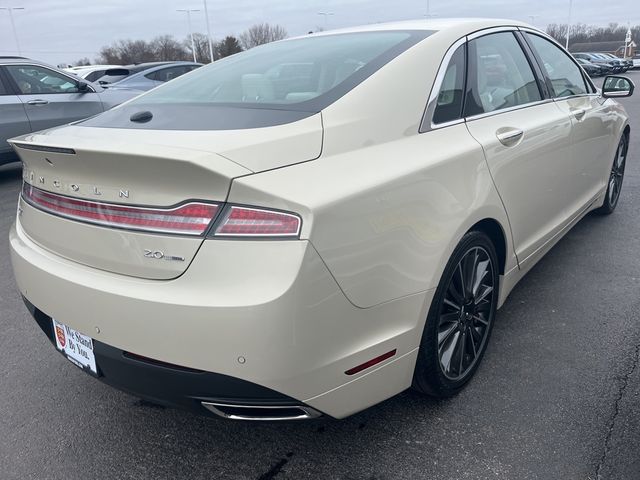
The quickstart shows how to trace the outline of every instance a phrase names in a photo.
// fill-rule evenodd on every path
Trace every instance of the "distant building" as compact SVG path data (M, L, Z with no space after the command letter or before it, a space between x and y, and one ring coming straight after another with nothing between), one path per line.
M610 53L620 57L624 57L625 45L625 41L607 41L605 42L599 42L577 43L570 45L569 50L572 53L589 52L606 53ZM632 58L635 54L635 43L632 43L630 55Z

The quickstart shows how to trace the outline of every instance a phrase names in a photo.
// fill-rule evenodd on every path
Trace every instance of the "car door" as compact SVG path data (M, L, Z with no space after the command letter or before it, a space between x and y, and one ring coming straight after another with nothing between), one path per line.
M43 66L30 64L14 64L5 66L5 70L18 92L18 96L23 103L33 131L36 131L68 123L94 115L103 111L103 107L99 96L90 86L87 92L80 92L78 88L78 80L54 70Z
M572 146L570 160L573 176L572 182L566 185L571 211L578 212L591 203L604 187L608 178L608 173L619 138L613 138L610 134L614 127L615 117L608 114L608 109L594 87L571 57L562 49L550 40L532 32L525 32L524 36L531 47L541 67L552 96L557 106L570 117L572 124Z
M0 165L4 158L12 154L12 149L7 142L7 139L30 132L31 128L26 112L25 108L22 102L12 89L6 78L2 67L0 65Z
M515 250L519 261L523 262L557 234L571 215L566 206L566 186L573 176L569 160L570 150L571 122L566 114L547 98L546 87L539 77L537 68L526 54L514 31L500 31L492 33L481 33L469 37L469 58L465 115L469 132L482 145L494 182L503 202L510 222Z

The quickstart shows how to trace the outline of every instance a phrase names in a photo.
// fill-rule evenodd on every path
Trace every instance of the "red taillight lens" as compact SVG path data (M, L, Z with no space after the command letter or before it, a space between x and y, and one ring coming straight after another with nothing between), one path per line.
M300 232L301 220L296 214L248 207L232 206L226 212L222 220L216 229L214 235L219 236L248 237L298 237Z
M123 206L77 199L55 194L38 189L26 183L23 186L22 195L25 201L42 210L67 218L105 226L152 232L192 235L202 235L215 217L220 205L206 203L192 202L173 208L152 208Z

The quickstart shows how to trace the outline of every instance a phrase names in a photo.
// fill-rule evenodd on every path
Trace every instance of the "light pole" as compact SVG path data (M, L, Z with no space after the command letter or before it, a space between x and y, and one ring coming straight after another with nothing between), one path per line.
M328 24L328 18L329 16L333 16L335 14L332 12L318 12L318 15L320 15L324 16L325 20L325 31Z
M26 8L22 7L0 7L0 10L7 10L9 14L11 24L17 49L18 55L21 56L21 49L16 29L13 17L13 10L23 10Z
M191 19L191 12L198 12L201 10L197 9L177 9L178 12L185 12L187 13L188 25L189 35L190 35L194 62L197 62L197 59L195 45L192 28Z
M573 0L569 0L569 10L567 26L566 40L565 47L568 51L569 46L570 30L572 11L572 6Z
M214 62L214 54L213 49L212 38L210 28L209 18L208 13L207 0L203 0L204 4L204 8L206 24L207 28L208 42L211 62Z
M528 18L530 18L531 24L532 25L534 25L535 19L541 15L528 15Z

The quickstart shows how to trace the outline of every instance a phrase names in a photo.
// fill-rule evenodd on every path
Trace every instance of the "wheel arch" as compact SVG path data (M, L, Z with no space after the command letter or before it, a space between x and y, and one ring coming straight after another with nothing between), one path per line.
M501 224L494 218L486 218L477 222L470 228L465 233L472 231L480 231L486 234L492 242L496 251L498 257L499 269L499 274L504 275L505 271L507 255L507 238L504 230Z

